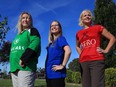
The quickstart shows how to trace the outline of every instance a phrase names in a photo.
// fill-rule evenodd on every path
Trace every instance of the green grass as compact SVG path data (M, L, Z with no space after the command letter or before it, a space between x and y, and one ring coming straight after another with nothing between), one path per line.
M0 79L0 87L12 87L12 83L11 79Z
M12 83L11 79L0 79L0 87L12 87ZM35 84L35 86L33 87L46 87L46 83L45 79L36 79ZM66 87L82 87L80 85L76 84L66 83Z

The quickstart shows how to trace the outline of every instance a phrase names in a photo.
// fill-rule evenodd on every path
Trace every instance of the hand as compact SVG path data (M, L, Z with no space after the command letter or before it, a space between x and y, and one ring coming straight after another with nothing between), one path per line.
M21 59L19 62L19 64L22 68L23 67L25 66L22 61Z
M96 49L98 53L108 53L108 51L104 50L99 47L96 48L98 49Z
M53 71L61 70L65 67L62 65L53 65L52 68Z

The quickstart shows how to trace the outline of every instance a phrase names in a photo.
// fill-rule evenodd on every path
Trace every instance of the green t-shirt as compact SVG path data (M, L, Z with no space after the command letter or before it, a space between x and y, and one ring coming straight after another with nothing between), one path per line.
M36 71L37 68L38 58L40 54L41 50L41 40L39 32L36 30L38 29L32 28L31 29L27 29L22 32L16 36L13 42L12 43L10 53L10 72L15 72L16 70L31 71ZM19 64L19 60L21 59L24 63L25 61L26 66L25 67L21 67Z

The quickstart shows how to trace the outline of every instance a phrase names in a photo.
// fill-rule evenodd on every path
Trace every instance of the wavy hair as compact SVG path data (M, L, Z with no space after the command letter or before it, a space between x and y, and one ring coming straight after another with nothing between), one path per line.
M22 12L19 17L18 22L16 26L16 27L18 30L18 34L19 34L23 31L23 27L21 23L23 14L25 14L29 15L30 21L31 19L31 23L30 28L34 27L33 26L33 22L31 14L30 14L27 12Z
M85 26L85 25L82 21L82 17L85 12L89 12L92 18L92 22L94 18L93 19L92 12L90 10L86 9L85 11L84 9L80 15L79 20L79 25L81 26Z

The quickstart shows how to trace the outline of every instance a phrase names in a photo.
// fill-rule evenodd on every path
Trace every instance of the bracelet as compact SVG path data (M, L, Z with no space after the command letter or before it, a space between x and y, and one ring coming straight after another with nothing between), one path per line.
M62 67L63 65L63 68L66 66L61 64Z

